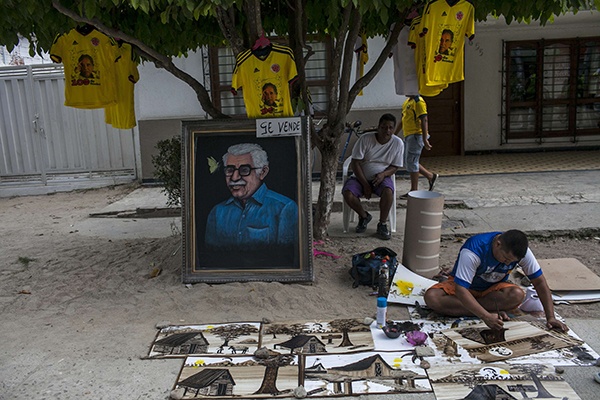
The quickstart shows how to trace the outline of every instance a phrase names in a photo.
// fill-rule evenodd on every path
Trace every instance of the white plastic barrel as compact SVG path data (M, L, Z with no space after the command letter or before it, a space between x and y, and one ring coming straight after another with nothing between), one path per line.
M408 192L407 207L405 225L402 264L414 272L424 277L431 278L439 272L439 257L444 199L443 195L437 192L421 190Z

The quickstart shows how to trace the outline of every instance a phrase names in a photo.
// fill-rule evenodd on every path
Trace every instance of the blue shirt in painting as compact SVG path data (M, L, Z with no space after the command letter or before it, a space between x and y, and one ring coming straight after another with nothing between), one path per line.
M205 241L207 246L211 247L230 248L242 246L247 250L252 250L252 246L261 246L293 245L297 244L298 218L298 207L294 201L285 196L268 189L266 184L262 184L252 197L247 200L245 206L237 199L232 197L216 205L211 211L207 220Z
M462 246L451 274L454 278L454 282L458 285L478 291L484 291L496 283L506 281L511 271L518 265L521 267L530 280L542 275L541 269L531 250L528 248L525 257L520 261L511 263L507 265L495 259L492 250L495 237L503 232L491 232L476 235L469 238Z

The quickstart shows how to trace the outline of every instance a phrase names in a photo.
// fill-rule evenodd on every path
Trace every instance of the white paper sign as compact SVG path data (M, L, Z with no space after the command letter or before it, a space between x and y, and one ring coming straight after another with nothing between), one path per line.
M291 117L289 118L280 118L258 119L256 121L256 133L257 137L287 136L300 136L302 130L301 117Z

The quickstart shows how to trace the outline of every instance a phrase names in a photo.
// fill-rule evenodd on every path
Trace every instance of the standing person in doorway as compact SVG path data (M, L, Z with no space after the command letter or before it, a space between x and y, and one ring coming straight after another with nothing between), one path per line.
M429 191L432 191L439 175L429 171L420 164L420 158L423 148L430 151L432 147L429 142L427 109L425 101L420 95L412 95L407 98L402 107L402 119L395 132L397 135L402 129L404 133L404 161L405 167L410 175L411 187L410 191L418 190L418 184L419 174L425 176L429 182ZM400 197L406 198L407 194Z
M371 214L366 211L361 203L360 197L370 199L374 194L380 198L379 205L380 213L377 234L380 239L388 240L392 237L387 224L389 213L395 198L393 179L398 168L403 166L403 145L402 140L393 134L396 124L396 117L390 113L381 115L376 132L363 134L357 141L353 148L351 166L353 174L346 182L342 190L343 198L347 205L359 215L359 220L356 230L357 234L365 232L368 224L372 218Z

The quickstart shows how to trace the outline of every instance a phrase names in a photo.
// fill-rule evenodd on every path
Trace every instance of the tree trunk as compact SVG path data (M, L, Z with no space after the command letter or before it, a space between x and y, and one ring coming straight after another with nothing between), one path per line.
M346 347L353 346L353 344L350 339L349 336L348 330L345 330L341 333L343 333L343 338L342 343L338 346L341 347Z
M319 191L316 209L315 218L313 222L313 235L315 240L321 240L327 236L327 230L330 220L336 187L336 183L338 166L338 156L339 140L327 140L321 142L318 147L321 153L321 171ZM328 128L323 129L328 131Z
M271 394L276 395L279 391L276 386L276 382L278 374L278 368L280 367L274 366L267 366L266 368L261 386L254 394Z

